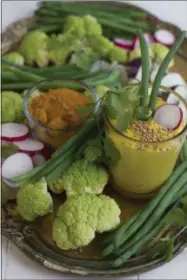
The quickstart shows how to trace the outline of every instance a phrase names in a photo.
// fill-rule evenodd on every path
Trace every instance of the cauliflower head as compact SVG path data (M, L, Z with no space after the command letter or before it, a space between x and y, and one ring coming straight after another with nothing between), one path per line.
M136 59L141 58L141 49L139 48L135 48L134 50L129 53L129 62L130 62ZM150 58L154 58L154 54L151 48L149 48L149 56Z
M50 195L47 190L47 183L45 179L46 178L42 178L37 182L35 183L29 182L21 186L19 191L17 195L17 205L18 211L22 218L28 221L32 221L36 219L37 217L46 215L47 213L52 212L53 205L53 201Z
M157 63L161 64L164 59L168 53L169 52L169 48L161 44L157 43L152 43L150 47L154 55L155 59ZM168 67L169 68L173 67L174 65L174 59L172 59Z
M56 243L59 248L63 250L67 250L74 249L88 245L94 238L96 232L102 232L111 230L115 228L119 225L120 221L120 215L121 211L115 200L104 195L97 196L90 194L82 194L84 195L74 196L69 198L64 204L59 207L56 218L53 225L53 239Z
M112 61L116 61L120 63L125 63L127 60L127 51L116 46L114 46L109 50L109 54L108 55L110 60Z
M47 65L49 60L48 55L48 36L42 31L38 30L34 30L25 35L21 42L20 47L20 51L21 53L24 57L27 64L32 65L36 63L39 67L42 67Z
M23 66L21 65L24 65L24 58L20 53L16 52L10 52L3 56L5 58L9 61L15 64Z
M86 35L92 35L90 36L101 35L102 33L102 28L100 24L98 22L96 18L90 15L87 15L83 17L84 21L85 31Z
M56 194L60 194L65 191L63 184L63 181L61 177L52 182L48 182L48 187L52 192Z
M70 168L64 173L62 179L62 183L66 192L68 197L74 195L87 193L94 194L98 194L102 193L103 190L108 181L108 174L105 168L101 165L89 162L83 159L74 162Z
M74 53L71 58L70 63L76 65L78 68L88 70L91 65L98 59L98 55L92 49L88 47L86 47L81 50L77 52Z
M90 35L91 36L88 36L89 43L92 49L96 52L102 57L107 57L110 51L114 46L114 45L109 39L104 37L105 36L99 35L94 36Z
M20 122L24 120L25 116L24 117L23 106L23 100L21 95L15 92L11 91L3 91L2 94L2 123L11 122Z
M64 24L63 31L64 34L69 33L76 38L81 39L85 37L86 33L85 34L84 18L82 17L71 15L73 16L68 16Z

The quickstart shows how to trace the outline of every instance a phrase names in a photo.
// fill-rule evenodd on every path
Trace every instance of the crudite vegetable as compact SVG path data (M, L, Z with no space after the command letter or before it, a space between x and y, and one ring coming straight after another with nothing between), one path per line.
M46 215L47 213L52 212L53 208L53 201L51 195L48 193L47 188L47 183L45 179L41 178L40 180L35 183L29 182L22 185L18 193L17 198L17 205L19 214L26 220L28 221L32 221L36 219L37 217Z
M86 193L94 194L98 194L102 193L104 188L108 181L108 173L105 168L101 165L93 163L91 163L83 159L77 161L75 161L69 169L64 173L62 177L51 183L49 183L49 187L52 191L56 193L60 193L64 190L66 191L66 195L68 196L79 195Z
M11 122L19 122L23 121L25 117L23 111L22 106L23 108L23 100L21 95L15 92L11 91L3 91L1 97L2 95L1 103L2 101L2 123Z
M98 196L90 194L83 194L78 196L74 196L68 199L64 204L59 207L56 218L53 225L53 239L56 243L59 248L65 250L76 249L80 247L88 245L95 237L96 232L100 233L114 229L119 225L120 221L120 209L114 200L104 195L100 195Z
M18 52L10 52L5 55L3 57L9 61L17 65L24 65L24 57ZM3 67L5 66L4 64Z

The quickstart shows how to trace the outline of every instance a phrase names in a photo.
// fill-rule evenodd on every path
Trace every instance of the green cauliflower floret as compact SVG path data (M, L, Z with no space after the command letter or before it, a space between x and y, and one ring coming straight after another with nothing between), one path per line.
M15 64L23 66L21 65L24 65L24 58L20 53L16 52L10 52L3 56L5 59Z
M48 49L49 47L49 59L54 63L58 65L59 64L65 64L67 60L67 58L71 55L73 51L78 50L82 47L82 43L69 33L65 34L63 34L57 35L57 36L53 34L49 40Z
M75 37L73 38L77 38L81 39L84 38L86 34L85 32L84 19L83 17L75 16L68 16L66 20L63 27L63 32L64 34L69 33Z
M99 58L97 54L90 48L88 47L86 47L81 50L74 53L71 58L70 62L71 64L75 64L78 68L87 70L88 69L89 69L92 64Z
M74 196L68 199L64 204L59 207L56 218L53 225L53 232L52 236L57 245L60 249L65 250L76 249L88 245L94 238L96 232L103 232L108 231L114 229L119 225L120 221L120 214L121 212L119 207L113 199L103 195L98 196L90 194L82 194L84 195Z
M46 215L47 213L52 212L53 206L53 202L51 197L47 189L47 183L45 179L46 178L42 178L37 182L35 183L29 182L21 186L19 191L17 195L17 203L18 211L22 218L28 221L32 221L36 219L37 217Z
M23 111L22 106L23 108L23 100L21 95L15 92L11 91L3 91L2 94L2 123L11 122L19 122L23 121L25 117Z
M109 50L109 54L108 55L110 60L112 61L116 61L120 63L123 63L127 61L127 51L116 46L112 46L114 47Z
M32 65L36 63L39 67L42 67L47 65L49 60L48 57L48 36L43 31L37 30L35 30L30 32L22 39L20 46L20 51L21 53L24 57L27 64Z
M87 193L94 194L98 194L102 193L103 190L108 181L108 174L105 168L101 165L89 162L83 159L74 162L70 168L64 173L62 179L62 183L66 192L68 197L71 196L79 194Z
M56 194L59 194L65 191L63 184L63 181L61 177L55 180L56 181L50 182L48 184L48 186L51 191Z
M91 36L88 37L89 43L92 49L96 52L102 57L107 57L110 51L114 46L114 45L109 39L104 37L104 36L99 35L93 36L89 35Z
M160 65L168 53L169 52L169 48L161 44L157 43L152 43L150 47L151 49L154 54L155 59ZM174 59L172 59L168 67L169 68L173 67L174 65Z
M101 25L100 25L95 17L88 15L86 16L84 16L84 23L86 34L87 35L95 36L96 35L101 35L102 33L102 29Z

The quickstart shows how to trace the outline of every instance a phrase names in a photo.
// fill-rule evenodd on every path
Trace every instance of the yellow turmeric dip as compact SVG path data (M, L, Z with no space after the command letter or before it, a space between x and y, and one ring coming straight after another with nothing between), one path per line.
M52 145L53 147L57 147L63 143L71 136L76 132L76 130L83 122L81 119L78 109L81 106L88 104L89 100L87 96L77 91L70 89L66 88L52 89L37 96L33 97L30 103L29 107L29 111L32 117L44 126L40 126L34 125L32 127L35 131L40 139L41 140Z
M185 139L185 133L177 137L177 136L183 129L186 124L182 123L179 128L173 131L168 130L152 120L146 121L134 121L123 134L119 133L115 128L115 121L111 120L106 120L106 132L120 153L120 159L116 165L110 167L110 170L114 187L124 195L136 198L140 198L149 195L158 189L165 181L169 177L173 170L177 161L181 149Z

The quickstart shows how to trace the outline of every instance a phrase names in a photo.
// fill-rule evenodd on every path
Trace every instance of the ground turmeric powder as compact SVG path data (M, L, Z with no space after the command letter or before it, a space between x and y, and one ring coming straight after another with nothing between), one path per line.
M41 95L34 97L30 105L30 113L36 120L52 129L67 129L70 127L74 127L79 126L82 122L78 109L81 106L87 105L89 101L88 97L74 90L66 88L61 88L57 89L52 89L47 92L42 93Z

